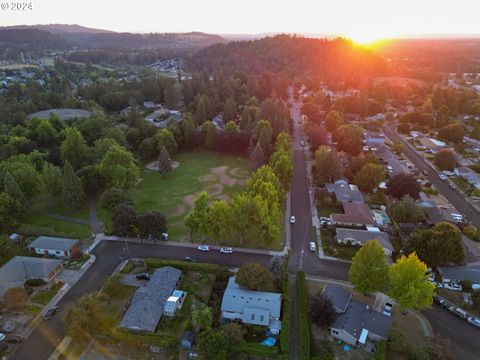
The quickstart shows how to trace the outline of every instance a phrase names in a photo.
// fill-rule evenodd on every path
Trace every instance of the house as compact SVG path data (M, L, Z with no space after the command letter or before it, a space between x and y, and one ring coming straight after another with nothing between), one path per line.
M376 225L369 208L367 204L363 203L355 202L343 202L342 206L344 210L344 214L331 214L330 217L332 224L336 225L355 226L361 226Z
M0 268L0 296L3 296L8 289L16 287L22 287L25 281L29 279L41 279L45 281L49 281L53 279L58 272L62 267L62 261L57 259L49 259L24 256L16 256Z
M235 281L235 277L230 277L229 281L222 300L221 309L221 317L223 321L239 321L245 324L257 325L266 327L275 335L280 333L281 327L281 323L280 319L281 311L282 294L276 293L250 290L240 287Z
M349 241L352 245L363 246L369 240L377 240L381 246L384 252L387 256L391 256L394 249L390 241L388 233L382 232L377 228L373 227L368 230L354 229L340 228L336 228L336 239L337 243L342 244L347 244Z
M141 287L136 290L131 300L130 305L125 314L119 326L120 328L124 328L135 331L154 332L164 313L165 305L180 282L182 271L169 266L157 268L146 285Z
M179 290L174 290L172 294L167 300L165 304L164 311L164 315L166 316L173 317L177 311L181 309L186 298L187 293Z
M28 249L38 255L44 255L48 256L65 258L71 256L74 249L78 247L78 240L74 239L52 237L46 236L41 236L28 245Z
M181 347L187 349L192 349L195 339L195 333L191 331L186 331L183 335L180 342Z
M463 178L467 181L473 186L477 189L480 189L480 176L476 172L469 168L465 166L461 166L461 167L455 169L454 172L457 176L459 176Z
M371 145L384 144L385 142L385 136L382 134L380 134L372 132L365 132L364 135L364 143L370 146Z
M421 143L421 145L424 147L431 150L434 154L443 148L445 148L447 144L444 142L431 138L421 138L417 140Z
M392 325L392 318L377 311L373 310L367 305L352 299L346 295L347 291L341 288L337 285L327 284L322 291L322 295L330 299L337 313L336 319L330 326L330 334L334 337L352 345L357 345L369 347L370 343L382 340L386 340L388 336L388 332Z
M342 202L360 202L362 203L366 201L362 193L357 186L352 184L348 184L348 182L344 180L338 180L332 184L325 184L326 190L330 193L334 193L337 201Z
M462 266L444 267L440 267L439 270L440 273L444 279L454 280L458 281L467 280L480 284L480 265L472 265L468 266Z

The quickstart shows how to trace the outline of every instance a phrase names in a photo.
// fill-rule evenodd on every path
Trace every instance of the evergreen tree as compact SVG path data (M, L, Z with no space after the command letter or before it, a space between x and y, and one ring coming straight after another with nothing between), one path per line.
M85 195L82 186L81 181L74 172L72 167L68 161L66 161L64 167L63 179L62 198L63 202L71 209L78 209L83 203L85 199Z
M255 170L266 164L266 158L261 145L258 141L257 144L254 149L251 155L252 165L253 170Z
M27 204L27 201L25 196L15 179L10 172L6 171L4 177L4 192L8 194L11 198L17 201L18 201L22 208L25 208Z
M162 147L158 159L158 169L161 174L169 173L172 169L171 161L170 156L167 151L165 147Z

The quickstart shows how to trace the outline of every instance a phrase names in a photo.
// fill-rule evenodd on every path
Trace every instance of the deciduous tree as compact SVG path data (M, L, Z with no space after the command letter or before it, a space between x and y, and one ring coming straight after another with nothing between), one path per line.
M150 237L154 239L161 239L163 233L167 232L167 221L166 217L163 213L154 210L150 210L142 214L138 218L138 223L139 233L142 238L146 238Z
M386 256L381 246L377 240L368 240L365 244L356 254L352 260L352 264L349 271L349 279L358 291L364 293L371 292L383 289L388 284L388 265L386 260Z
M266 288L272 281L271 275L265 267L261 264L252 262L241 266L237 273L235 277L235 281L241 286L248 289L257 291L266 290Z
M66 160L64 167L63 178L62 199L66 206L72 209L76 209L80 208L83 204L85 199L85 194L84 194L81 181L78 177L74 172L73 169L68 160Z
M140 171L131 152L118 145L115 145L110 147L101 163L99 165L100 173L105 177L107 186L108 188L115 187L123 189L129 189L136 183Z
M81 168L88 163L90 155L90 150L83 137L81 133L77 129L73 128L68 128L64 130L64 134L65 138L62 144L60 149L61 153L61 157L64 163L68 161L75 170L77 170Z
M457 162L456 159L455 154L450 150L446 149L442 149L436 153L434 159L434 163L440 171L446 170L451 171L455 168Z
M384 169L381 165L370 163L365 164L357 173L354 178L356 183L361 191L366 191L364 192L372 193L375 188L386 178Z
M121 236L136 236L138 232L138 216L136 210L131 206L124 204L120 204L115 208L114 213L112 219L113 224L112 228L112 232L116 235Z
M399 199L407 195L415 199L419 199L419 193L420 189L416 179L412 174L399 173L390 178L387 182L387 194L391 195Z
M327 328L332 324L335 319L336 314L332 303L330 299L326 297L319 293L311 300L310 307L310 315L311 321L321 327Z

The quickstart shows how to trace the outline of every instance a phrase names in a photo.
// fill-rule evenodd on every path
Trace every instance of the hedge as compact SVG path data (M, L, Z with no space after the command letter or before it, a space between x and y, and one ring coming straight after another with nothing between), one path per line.
M153 268L157 268L165 266L171 266L177 268L181 270L190 271L197 271L209 273L216 273L226 268L216 264L204 263L195 263L178 260L173 260L152 258L148 258L144 261L148 266Z
M132 332L128 330L124 329L115 329L113 332L114 337L119 341L132 342L138 344L142 344L146 343L156 345L163 348L168 348L173 347L177 345L177 341L176 337L163 334L151 333L142 333Z
M271 346L263 345L259 343L250 343L243 341L231 347L231 351L235 353L246 353L252 356L264 357L273 358L279 357L280 353L280 350L278 346Z
M301 271L297 273L297 292L298 310L299 344L300 360L310 360L310 326L308 306L309 300L308 291L306 283L305 276L304 272Z
M289 291L288 274L282 286L283 309L282 312L281 335L280 333L280 345L282 353L286 354L290 354L290 340L291 320L291 316L290 295Z
M380 340L377 345L376 350L373 357L374 360L385 360L386 358L386 341L384 340Z

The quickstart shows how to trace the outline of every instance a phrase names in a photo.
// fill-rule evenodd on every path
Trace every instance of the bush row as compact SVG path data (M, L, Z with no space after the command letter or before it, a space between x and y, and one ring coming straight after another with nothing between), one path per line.
M298 309L299 345L300 349L299 350L300 360L310 360L310 327L308 306L309 300L308 291L304 272L300 271L297 275L297 293Z
M245 353L249 355L259 357L276 358L280 356L280 351L278 346L272 346L272 347L264 345L257 343L250 343L243 341L231 347L231 351L235 353Z
M282 319L280 339L280 344L281 350L283 354L290 354L290 336L291 320L290 293L289 291L288 274L282 286L283 307L282 314Z
M168 336L164 334L150 333L142 333L132 332L128 330L124 329L115 329L113 332L113 336L119 341L128 343L133 344L141 345L146 343L158 346L162 348L169 348L173 347L177 345L177 339L173 336Z
M178 260L173 260L152 258L148 258L144 260L148 266L153 268L157 268L165 266L171 266L181 270L190 271L197 271L209 273L216 273L221 271L225 268L216 264L202 263L194 263Z

